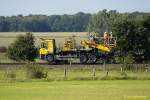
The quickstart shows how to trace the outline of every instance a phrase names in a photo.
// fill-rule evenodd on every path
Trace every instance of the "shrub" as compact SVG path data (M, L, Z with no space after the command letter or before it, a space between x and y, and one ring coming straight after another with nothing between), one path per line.
M34 40L34 36L30 33L26 33L26 35L22 35L18 36L16 40L8 47L7 54L9 58L17 61L33 61L36 56L35 49Z
M8 49L4 46L1 46L0 49L0 53L5 53L7 50Z
M126 70L130 70L133 66L133 62L134 64L135 60L132 54L127 54L126 56L120 57L119 61L121 61L119 62L123 64L123 69Z
M127 73L125 72L127 71L123 71L122 73L121 71L121 75L123 79L127 79L128 77Z
M15 71L11 69L7 69L5 74L6 78L15 79L16 77L16 72Z
M42 78L46 78L47 76L47 72L46 72L44 67L37 65L27 65L25 66L26 70L26 77L28 78L32 78L30 79L34 78L41 79Z

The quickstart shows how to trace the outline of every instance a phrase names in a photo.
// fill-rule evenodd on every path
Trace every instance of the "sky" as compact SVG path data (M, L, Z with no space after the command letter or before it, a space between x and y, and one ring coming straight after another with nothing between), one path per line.
M0 0L0 16L9 16L22 14L23 15L36 14L51 15L58 14L56 15L70 14L74 14L78 12L92 13L96 13L101 10L105 9L112 10L116 10L120 12L132 12L136 11L145 12L150 12L150 0Z

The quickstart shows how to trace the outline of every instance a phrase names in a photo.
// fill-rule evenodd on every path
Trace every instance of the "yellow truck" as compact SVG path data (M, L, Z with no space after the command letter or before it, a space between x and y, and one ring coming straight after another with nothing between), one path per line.
M80 63L84 63L82 64L89 63L96 63L96 61L102 58L107 58L111 59L110 57L112 56L113 52L113 48L117 47L116 46L116 38L114 37L108 37L110 38L104 37L95 37L94 39L90 40L83 40L82 39L80 48L77 48L76 45L75 37L74 37L67 39L64 44L62 49L61 50L57 50L56 48L55 39L45 38L41 38L42 42L41 43L41 47L39 51L40 57L41 59L45 59L50 63L57 63L57 61L65 61L69 59L79 59ZM101 40L101 43L98 41ZM105 40L106 39L108 40Z

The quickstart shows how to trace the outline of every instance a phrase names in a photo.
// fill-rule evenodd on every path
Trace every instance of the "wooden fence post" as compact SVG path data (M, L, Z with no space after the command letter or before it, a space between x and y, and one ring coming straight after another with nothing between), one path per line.
M145 77L147 77L148 73L148 68L149 70L148 66L145 70Z
M138 72L138 64L136 64L136 70L134 71Z
M121 66L121 71L122 73L123 69Z
M106 76L108 76L109 72L109 70L106 71Z
M64 68L64 76L65 80L67 76L67 70L65 66Z
M70 60L70 67L72 67L72 57Z
M72 62L70 60L70 68L72 66Z
M96 76L95 72L96 70L94 66L93 68L93 80L95 80L95 76Z
M106 61L104 61L104 71L106 71Z

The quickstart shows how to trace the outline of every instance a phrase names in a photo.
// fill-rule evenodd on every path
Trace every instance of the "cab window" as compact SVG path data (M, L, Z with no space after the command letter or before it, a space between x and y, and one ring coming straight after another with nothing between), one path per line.
M42 42L41 44L41 48L46 48L47 50L47 42Z

